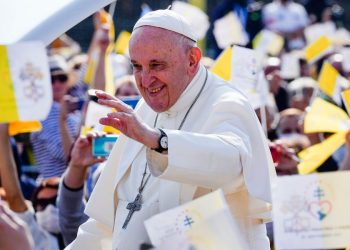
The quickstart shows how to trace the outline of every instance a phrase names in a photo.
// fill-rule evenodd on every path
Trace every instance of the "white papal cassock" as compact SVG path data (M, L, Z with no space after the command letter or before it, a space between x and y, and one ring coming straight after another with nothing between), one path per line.
M91 218L79 228L78 237L67 249L110 249L129 250L138 249L140 243L149 241L142 221L153 215L184 203L219 188L223 189L232 212L241 229L243 240L248 243L250 249L269 249L264 222L270 219L271 201L271 193L270 189L275 173L266 139L254 112L247 100L241 93L220 78L209 72L205 88L190 112L181 130L178 128L186 113L205 81L206 69L201 65L199 71L179 99L169 110L158 115L156 127L163 128L168 137L168 155L161 154L147 148L141 144L124 136L120 136L112 152L88 203L85 211ZM127 203L133 201L137 193L145 166L146 158L152 175L143 193L144 203L141 210L134 213L126 230L121 228L129 210L126 209ZM135 112L149 125L153 127L157 114L142 100Z

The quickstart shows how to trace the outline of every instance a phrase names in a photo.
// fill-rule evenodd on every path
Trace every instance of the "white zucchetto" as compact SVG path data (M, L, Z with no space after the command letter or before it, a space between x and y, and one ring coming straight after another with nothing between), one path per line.
M149 12L140 18L136 23L133 29L134 30L140 27L145 26L151 26L161 28L175 32L180 34L196 42L197 42L197 38L189 22L182 16L174 11L168 9L163 10L158 10Z

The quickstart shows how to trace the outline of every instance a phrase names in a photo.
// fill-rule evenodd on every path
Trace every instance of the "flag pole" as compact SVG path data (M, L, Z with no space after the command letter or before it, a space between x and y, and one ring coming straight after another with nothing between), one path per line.
M113 17L115 12L117 0L115 1L114 2L110 4L109 9L108 11L113 21Z

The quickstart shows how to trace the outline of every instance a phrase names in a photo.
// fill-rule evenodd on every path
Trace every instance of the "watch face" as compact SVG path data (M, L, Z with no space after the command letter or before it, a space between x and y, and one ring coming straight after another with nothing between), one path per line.
M168 147L168 140L167 136L163 136L160 140L160 145L163 149L167 149Z

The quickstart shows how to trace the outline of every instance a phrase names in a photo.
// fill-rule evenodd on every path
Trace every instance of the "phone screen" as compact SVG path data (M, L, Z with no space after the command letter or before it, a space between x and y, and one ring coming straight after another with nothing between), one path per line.
M92 144L92 152L93 156L98 157L108 157L113 148L114 145L118 138L118 136L116 135L109 135L101 137L95 138L94 137Z

